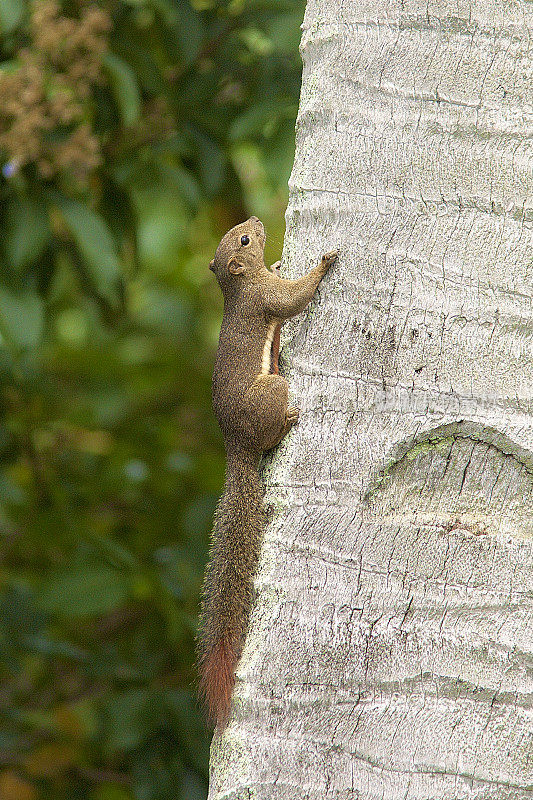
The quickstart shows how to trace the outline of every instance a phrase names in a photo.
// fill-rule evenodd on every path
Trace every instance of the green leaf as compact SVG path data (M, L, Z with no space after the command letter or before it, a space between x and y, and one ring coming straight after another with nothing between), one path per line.
M201 199L201 190L198 182L192 172L183 167L177 166L173 167L166 164L160 164L159 167L162 181L166 181L171 187L176 187L184 199L188 202L194 205L198 205Z
M31 291L16 293L8 291L5 287L0 287L0 333L10 344L18 349L32 348L38 345L42 336L44 325L44 312L43 301L36 293Z
M124 603L128 596L129 585L126 577L116 570L104 564L88 563L69 570L62 570L52 575L43 588L38 598L39 606L45 611L75 618L80 618L107 613Z
M137 79L134 72L129 65L124 60L112 53L107 53L104 57L104 64L108 73L114 97L121 114L124 125L127 127L135 125L139 120L141 112L141 98Z
M152 6L158 11L165 23L172 31L179 47L184 61L186 65L191 64L197 56L203 41L204 33L201 16L192 8L188 0L182 0L178 2L174 0L151 0Z
M203 41L204 33L200 15L190 6L188 2L183 2L179 4L179 18L175 27L176 34L178 39L184 60L186 64L191 64L197 56Z
M137 43L130 36L126 37L118 28L115 32L114 49L115 54L119 51L123 57L133 69L136 76L142 88L151 94L157 94L166 92L167 88L167 84L162 75L160 66L150 48Z
M47 210L44 203L26 198L14 198L7 207L4 250L8 266L18 271L32 263L40 256L50 240L50 230Z
M234 141L252 136L261 135L265 127L279 112L279 103L275 101L267 101L265 102L259 102L248 109L234 120L229 131L229 138Z
M0 0L0 29L3 34L9 34L16 28L22 19L25 11L25 3L21 0Z
M241 38L252 52L263 57L268 55L274 50L274 44L271 39L266 36L263 32L255 28L246 28L239 33Z
M84 204L57 195L56 201L63 215L66 224L76 243L98 291L112 303L116 303L118 298L118 281L121 271L116 244L110 231L102 217Z

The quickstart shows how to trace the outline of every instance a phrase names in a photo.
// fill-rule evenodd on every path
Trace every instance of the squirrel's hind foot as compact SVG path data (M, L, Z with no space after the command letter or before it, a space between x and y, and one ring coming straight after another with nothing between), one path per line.
M287 410L286 419L286 423L291 426L295 424L299 421L299 416L300 412L299 408L293 406L289 406Z

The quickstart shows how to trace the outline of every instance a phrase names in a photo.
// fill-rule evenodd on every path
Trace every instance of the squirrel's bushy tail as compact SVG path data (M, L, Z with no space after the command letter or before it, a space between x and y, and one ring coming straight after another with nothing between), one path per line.
M200 677L200 692L204 699L210 719L218 725L224 726L229 712L232 689L235 681L234 671L241 652L253 599L253 579L257 568L264 517L262 498L263 492L257 469L259 457L250 451L241 450L227 453L226 484L215 514L210 560L204 585L198 649Z

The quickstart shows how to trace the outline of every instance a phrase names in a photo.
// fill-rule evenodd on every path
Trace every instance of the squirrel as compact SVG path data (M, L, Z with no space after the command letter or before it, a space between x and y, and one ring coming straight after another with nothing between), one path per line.
M268 269L264 262L265 230L260 220L254 216L233 227L222 239L209 266L215 275L223 295L224 309L213 376L213 408L223 435L227 458L225 488L215 513L209 564L205 576L198 642L200 689L210 720L223 728L228 718L237 662L241 654L253 600L253 580L257 567L264 521L263 492L258 470L261 454L276 446L298 420L300 410L288 404L288 382L278 371L279 333L283 321L302 312L310 302L321 280L337 258L337 251L327 253L307 275L296 280L284 280L279 273L280 261Z

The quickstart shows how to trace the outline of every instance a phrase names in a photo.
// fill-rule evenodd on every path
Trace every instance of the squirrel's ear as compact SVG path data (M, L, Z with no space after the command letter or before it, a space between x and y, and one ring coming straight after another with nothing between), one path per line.
M209 264L209 269L214 272L214 260L211 260Z
M228 268L229 272L235 275L242 274L245 270L245 266L242 262L237 260L236 258L232 258L228 264Z

